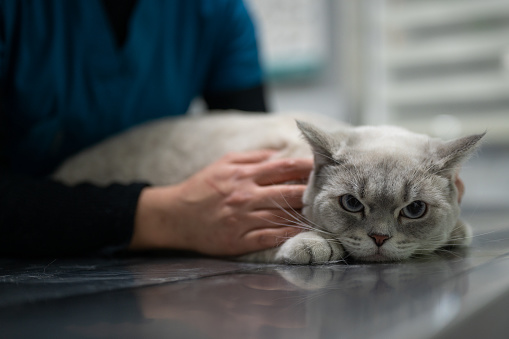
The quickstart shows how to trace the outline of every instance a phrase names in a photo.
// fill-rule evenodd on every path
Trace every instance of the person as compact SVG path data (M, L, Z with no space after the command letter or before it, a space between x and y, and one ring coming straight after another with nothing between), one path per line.
M248 111L266 111L263 79L258 57L255 28L242 0L184 0L176 1L140 0L86 0L60 1L0 0L0 256L60 256L93 253L107 254L127 250L174 249L189 250L216 256L238 255L274 246L299 231L291 227L281 225L279 217L285 214L273 205L285 195L289 210L300 208L304 185L276 185L286 181L307 177L312 167L311 159L267 161L272 153L266 150L227 155L182 183L172 186L151 186L146 183L118 184L102 187L86 184L69 187L50 179L50 174L65 158L116 133L149 120L185 114L192 99L202 96L210 109L238 109Z

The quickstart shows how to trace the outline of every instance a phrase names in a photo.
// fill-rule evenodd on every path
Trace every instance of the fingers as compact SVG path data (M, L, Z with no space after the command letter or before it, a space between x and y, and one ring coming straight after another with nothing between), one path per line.
M268 185L284 183L284 182L296 180L307 179L313 167L313 163L312 159L300 158L294 159L281 159L263 163L257 166L254 170L253 176L257 184L262 185Z
M251 212L249 217L245 219L240 226L243 231L236 245L235 254L244 254L275 247L282 245L285 241L293 237L303 231L310 230L312 227L306 224L303 217L298 213L294 211L269 210Z
M307 185L297 184L282 184L282 183L307 178L313 166L312 159L291 159L269 160L277 152L270 150L262 150L240 153L230 153L203 171L202 176L192 188L199 191L203 182L209 183L218 188L199 201L203 206L201 213L192 213L191 219L199 219L193 225L210 225L207 237L189 227L194 233L200 235L191 248L207 254L220 255L236 255L261 250L279 245L305 228L302 217L296 210L303 208L302 197Z
M292 227L298 230L302 230L303 229L308 230L312 227L306 224L306 219L300 213L294 210L289 210L274 209L270 210L261 210L252 212L250 215L253 225L248 231L261 228Z
M461 203L462 199L463 196L465 191L465 187L463 182L459 176L458 176L455 181L455 184L457 188L458 192L458 203Z
M257 188L257 194L252 198L251 205L253 209L301 209L303 206L302 198L306 188L306 185L276 185L272 186L265 186Z
M236 152L229 153L222 158L231 163L242 164L258 163L264 161L268 159L277 152L273 150L254 150L256 151Z
M249 191L237 191L229 195L227 199L225 199L225 206L241 209L245 211L253 211L267 209L300 209L304 206L302 201L303 195L306 189L306 185L285 185L259 186L253 185Z
M271 248L279 246L283 243L288 239L294 236L300 232L298 229L291 227L280 227L276 228L271 228L255 229L245 234L244 239L247 249L248 247L250 252Z
M229 153L223 157L224 160L233 164L253 164L253 166L244 171L245 175L253 178L258 185L270 185L284 183L284 182L307 179L313 167L313 160L309 158L290 158L267 161L277 152L273 150L258 150L235 153Z

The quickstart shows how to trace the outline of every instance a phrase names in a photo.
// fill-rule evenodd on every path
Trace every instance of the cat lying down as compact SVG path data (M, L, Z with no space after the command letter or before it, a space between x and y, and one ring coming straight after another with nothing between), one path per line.
M109 139L69 159L54 174L55 179L71 185L84 182L106 185L113 182L127 183L135 181L145 181L156 185L177 184L228 152L261 149L278 149L278 157L314 157L314 165L303 200L303 218L297 223L304 231L275 248L242 256L239 260L274 263L309 264L341 261L347 258L363 261L397 261L432 253L444 247L467 246L471 240L471 230L459 217L458 191L454 184L461 164L474 152L484 134L474 135L450 141L444 141L391 126L369 127L353 127L316 115L300 115L296 124L294 115L239 114L233 113L166 119L146 124Z

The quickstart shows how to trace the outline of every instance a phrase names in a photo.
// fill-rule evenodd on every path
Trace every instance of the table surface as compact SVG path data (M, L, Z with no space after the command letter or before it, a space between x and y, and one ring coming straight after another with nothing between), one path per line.
M435 257L398 263L301 266L247 264L173 253L112 259L96 258L17 260L0 259L0 338L161 338L333 338L507 338L509 301L509 211L477 211L463 211L464 218L474 225L475 235L472 246L467 251L445 251Z

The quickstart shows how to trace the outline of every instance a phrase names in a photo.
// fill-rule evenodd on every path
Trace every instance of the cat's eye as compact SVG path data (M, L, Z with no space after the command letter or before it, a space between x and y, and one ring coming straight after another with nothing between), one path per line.
M401 210L401 215L404 217L411 219L416 219L420 218L424 216L427 210L427 206L425 202L419 200L415 201L414 201L405 207Z
M339 198L340 206L345 210L349 212L356 213L360 212L364 209L364 205L356 198L353 195L349 194L345 194Z

